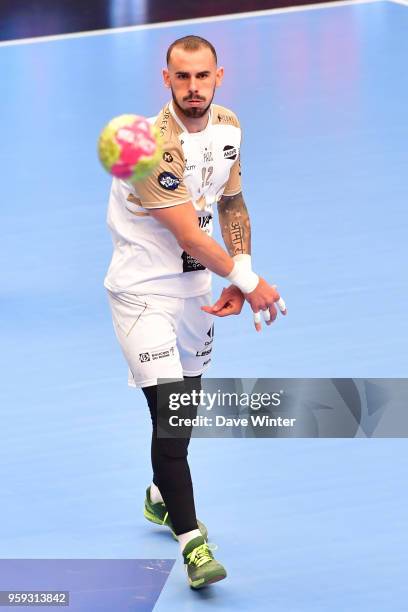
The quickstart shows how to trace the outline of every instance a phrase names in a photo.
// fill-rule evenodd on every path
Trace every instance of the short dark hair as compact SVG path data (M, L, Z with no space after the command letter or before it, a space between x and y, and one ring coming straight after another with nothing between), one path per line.
M189 35L178 39L173 42L168 48L166 57L167 65L169 65L171 53L174 47L181 47L187 51L195 51L202 47L206 47L209 48L213 55L217 65L217 55L214 46L207 40L199 36L193 35Z

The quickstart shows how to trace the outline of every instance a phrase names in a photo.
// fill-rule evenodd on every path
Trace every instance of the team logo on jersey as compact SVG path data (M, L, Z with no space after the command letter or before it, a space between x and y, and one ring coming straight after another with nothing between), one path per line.
M169 172L162 172L158 177L158 181L161 187L162 186L164 189L169 190L173 190L177 189L180 183L180 179L178 178L173 174Z
M165 162L170 163L173 161L173 156L168 152L166 150L163 154L162 158Z
M238 152L236 148L234 146L230 145L226 145L223 149L224 154L224 158L227 159L235 160L237 158Z
M147 352L139 354L139 358L142 363L150 361L150 354Z

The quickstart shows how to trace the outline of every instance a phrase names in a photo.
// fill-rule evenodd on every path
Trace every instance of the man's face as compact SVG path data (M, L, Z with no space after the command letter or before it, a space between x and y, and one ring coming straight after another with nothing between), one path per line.
M223 76L223 68L217 68L214 56L209 48L202 47L195 51L185 51L180 47L176 47L172 50L168 69L163 70L164 84L171 89L174 103L185 117L192 118L200 118L206 113L213 99L216 87L221 84Z

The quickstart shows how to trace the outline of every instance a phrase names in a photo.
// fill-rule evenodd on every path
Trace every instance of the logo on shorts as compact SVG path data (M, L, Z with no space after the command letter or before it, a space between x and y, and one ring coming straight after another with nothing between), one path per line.
M210 339L209 341L205 341L204 345L207 346L208 346L213 343L214 335L214 323L209 330L208 329L207 335Z
M237 158L238 152L236 148L231 145L226 145L223 149L224 154L224 158L227 159L235 160Z
M162 157L165 162L170 163L173 161L173 157L169 152L165 151Z
M175 348L171 347L170 349L156 352L152 353L152 360L155 360L165 358L172 356L174 356L175 352Z
M147 352L139 354L139 358L142 363L150 361L150 354Z
M211 347L201 351L197 351L196 356L199 357L204 357L208 355L212 352L212 347Z
M164 189L169 190L173 190L177 189L180 183L180 179L178 178L173 174L169 172L162 172L158 177L158 181L159 183Z

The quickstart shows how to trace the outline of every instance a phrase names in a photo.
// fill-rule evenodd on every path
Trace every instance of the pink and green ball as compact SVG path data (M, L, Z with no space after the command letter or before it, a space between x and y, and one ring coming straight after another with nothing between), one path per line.
M158 128L152 125L143 117L130 114L126 114L114 118L104 128L101 133L98 144L99 159L106 170L112 175L118 178L132 182L140 180L149 175L159 163L162 156L162 147Z

